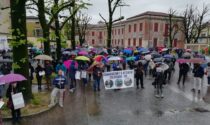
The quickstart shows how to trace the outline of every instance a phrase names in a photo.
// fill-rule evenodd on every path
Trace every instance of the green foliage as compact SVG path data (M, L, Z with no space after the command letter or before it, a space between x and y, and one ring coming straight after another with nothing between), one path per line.
M16 62L12 64L12 68L13 70L22 68L20 67Z
M33 98L31 101L32 104L35 105L40 105L41 104L41 100L38 98Z
M47 41L45 38L41 37L42 38L38 38L37 41L42 43Z

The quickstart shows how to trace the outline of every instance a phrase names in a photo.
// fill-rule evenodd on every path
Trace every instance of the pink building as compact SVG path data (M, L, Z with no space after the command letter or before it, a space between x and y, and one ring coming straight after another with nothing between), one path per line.
M148 11L148 12L143 13L129 18L124 21L119 22L114 24L112 28L112 46L115 47L117 46L122 47L134 47L138 46L143 47L158 47L166 45L168 45L169 41L168 35L169 31L169 15L165 13L156 12L152 12ZM98 24L89 26L86 39L89 45L96 46L106 46L106 42L107 36L106 29L105 25L101 22ZM173 47L183 48L185 39L184 40L184 35L180 30L175 36L174 42L173 43ZM176 25L176 26L180 25L181 19L180 17L177 17L172 20L176 20L174 26Z

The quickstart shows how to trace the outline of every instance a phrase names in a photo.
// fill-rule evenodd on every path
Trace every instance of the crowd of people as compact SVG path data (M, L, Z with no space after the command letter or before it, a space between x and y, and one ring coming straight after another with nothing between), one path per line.
M199 58L202 60L206 60L201 54L195 53L191 51L182 49L166 49L168 48L157 49L137 48L114 48L109 50L104 48L97 49L93 48L77 48L77 50L64 50L61 60L55 61L56 60L51 61L47 60L43 61L41 60L37 60L29 64L29 68L31 84L35 75L37 82L39 92L43 90L43 79L45 79L45 89L51 91L51 94L49 107L53 106L58 102L60 107L63 107L64 95L67 88L71 93L75 92L78 82L82 82L84 86L91 84L94 92L101 92L101 84L104 71L105 72L124 70L130 69L135 71L134 75L136 84L136 89L145 89L144 80L147 76L152 77L154 81L150 84L154 86L155 93L155 97L160 98L164 98L163 91L163 86L170 83L171 77L174 71L178 69L175 68L176 60L179 66L179 73L177 83L180 87L181 78L183 87L184 86L189 70L194 74L194 81L192 91L200 93L203 76L206 74L208 79L208 84L210 84L210 63L207 61L200 63L201 62L194 62L186 61L192 58ZM9 86L7 93L7 97L11 100L11 93L16 93L16 83ZM14 116L14 121L18 121L20 117L20 110L15 110L11 105L12 116ZM78 56L85 58L83 59L77 59ZM81 51L86 51L86 53L80 54ZM118 58L110 60L114 57L118 57ZM35 67L34 62L38 62ZM7 69L7 66L2 67ZM178 60L183 59L182 62ZM205 63L205 66L202 65Z

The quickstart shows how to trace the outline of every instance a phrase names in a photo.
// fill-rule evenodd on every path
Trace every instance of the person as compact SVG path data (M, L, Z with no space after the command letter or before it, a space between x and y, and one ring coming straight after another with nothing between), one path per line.
M162 69L159 67L157 67L155 73L155 81L153 82L154 88L155 86L156 92L155 97L159 98L163 98L164 97L163 94L163 86L165 83L164 73Z
M136 81L137 89L139 89L139 80L141 84L141 88L144 89L143 78L143 73L144 69L142 64L143 63L139 62L137 67L135 71L135 75Z
M38 64L35 70L36 70L36 76L38 84L38 89L39 91L43 88L41 88L42 82L42 78L44 74L43 72L44 70L40 64L38 62Z
M58 64L56 66L56 72L57 74L59 70L62 70L64 72L61 74L65 75L67 70L63 63L62 64L62 60L60 60Z
M50 89L51 81L51 76L53 72L53 67L49 61L46 61L45 70L46 86L46 89L50 90L48 89Z
M166 80L170 81L171 77L171 75L173 68L173 64L171 60L167 59L166 58L165 63L170 67L164 72L165 80Z
M17 88L17 83L12 83L14 84L10 84L7 90L6 95L6 96L8 99L7 105L9 109L10 108L11 109L12 121L14 123L20 122L21 118L21 113L20 109L14 109L14 106L12 100L12 95L18 93L19 92Z
M189 70L190 69L188 64L186 63L183 63L179 64L179 76L177 84L179 85L181 78L183 78L183 83L182 81L183 85L185 85L185 81L187 74Z
M77 69L76 62L74 61L72 61L69 69L69 73L70 83L70 87L69 91L71 92L75 92L74 91L76 87L76 77L75 79L76 72L78 68Z
M63 75L63 71L61 69L58 71L58 75L54 78L53 83L54 88L53 89L51 93L51 99L49 107L51 107L55 105L56 104L55 102L57 94L59 93L59 106L62 107L63 107L64 97L65 87L67 83L67 81L65 77Z
M196 90L197 89L198 89L198 93L202 92L201 91L201 84L204 73L204 69L199 65L201 64L194 64L194 70L193 68L194 78L194 82L192 91L195 92Z
M206 73L207 77L208 85L210 85L210 63L207 64Z
M3 125L2 117L1 110L0 108L0 125ZM3 102L3 99L1 95L0 98L0 102Z
M3 63L3 65L1 67L2 74L5 75L10 73L12 69L10 64L8 63Z
M88 64L84 62L83 61L81 68L81 76L83 84L86 86L88 82L87 79L87 74Z
M93 69L93 74L94 84L93 88L94 86L94 92L98 91L96 90L100 91L100 82L102 75L102 70L100 66L98 65L96 65Z
M148 66L149 64L149 75L151 76L153 73L154 67L155 69L155 64L153 60L152 59L150 60Z
M30 62L29 64L29 69L30 81L32 84L32 81L34 77L33 78L34 68Z

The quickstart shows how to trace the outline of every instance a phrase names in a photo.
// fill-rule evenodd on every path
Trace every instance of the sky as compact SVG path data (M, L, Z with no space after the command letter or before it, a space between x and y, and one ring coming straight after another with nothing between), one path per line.
M202 8L204 4L209 6L210 8L210 0L123 0L123 1L130 6L121 7L121 15L125 17L125 19L129 17L134 16L147 11L152 11L163 12L168 13L169 9L171 8L177 11L177 14L180 14L185 9L187 5L192 5L196 6L201 9L203 9ZM93 18L92 19L91 23L94 24L101 20L102 20L98 13L101 13L107 20L108 14L108 9L107 0L85 0L92 4L87 10L84 10L85 14L86 13ZM116 18L120 16L120 8L118 8L115 13L114 17ZM210 15L208 15L207 20L210 20Z

